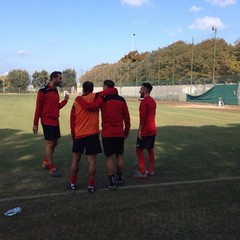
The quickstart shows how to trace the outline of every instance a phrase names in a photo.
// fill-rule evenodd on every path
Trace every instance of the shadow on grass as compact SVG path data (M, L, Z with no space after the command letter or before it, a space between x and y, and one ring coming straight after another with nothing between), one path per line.
M158 128L158 134L156 139L155 148L156 157L155 164L155 171L161 175L164 180L171 181L177 181L206 178L212 178L239 175L240 169L240 147L238 143L240 139L240 124L233 125L229 125L226 127L210 126L194 127L172 126L166 126ZM135 142L131 144L129 140L127 145L126 143L126 155L132 156L134 153ZM136 135L136 131L132 131L131 135Z
M234 240L239 238L239 224L240 214L239 197L239 180L195 184L169 186L122 189L122 191L100 191L93 194L72 192L66 195L51 197L28 199L17 198L21 196L37 195L67 190L65 185L68 177L71 158L71 139L69 135L61 137L55 156L57 164L64 173L63 178L57 179L49 177L47 172L40 169L44 146L42 135L28 134L15 129L0 129L1 170L0 175L0 186L1 198L16 197L15 200L1 201L0 212L3 212L15 206L20 206L24 209L20 215L10 218L0 216L0 239L108 239L113 236L117 239L193 239L197 240L208 239L223 239ZM128 185L210 178L214 178L238 175L240 170L239 158L240 148L238 144L240 133L240 125L229 125L225 127L208 126L200 127L167 126L158 128L158 136L156 140L156 176L149 178L145 181L131 179L130 176L136 167L136 156L135 152L136 130L132 130L125 146L125 168L124 175ZM98 158L96 184L100 186L106 184L105 164L104 157L101 153ZM85 156L80 163L80 169L79 178L81 187L86 187L87 171L87 163ZM54 223L51 227L51 231L46 231L49 227L49 222Z
M236 124L225 127L211 126L194 127L170 126L159 127L155 147L156 157L155 168L156 176L148 180L149 183L156 182L182 181L211 178L238 176L240 171L240 163L239 159L240 151L240 147L238 143L240 138L240 124ZM48 172L41 169L41 165L43 157L44 143L43 136L26 133L16 129L0 129L0 149L1 155L0 162L1 168L0 172L1 176L1 180L0 189L4 189L9 184L13 187L15 193L27 188L31 190L62 189L68 180L71 161L71 147L72 143L70 135L64 136L60 139L54 156L55 162L65 176L59 180L53 179L49 177ZM134 180L130 177L137 168L137 160L135 151L135 147L137 131L134 128L126 141L124 157L125 161L124 176L126 180L132 184L140 184ZM99 154L97 161L97 168L96 183L101 187L105 187L107 180L105 169L105 159L103 154ZM84 155L80 163L79 180L85 187L87 180L88 168L88 164Z

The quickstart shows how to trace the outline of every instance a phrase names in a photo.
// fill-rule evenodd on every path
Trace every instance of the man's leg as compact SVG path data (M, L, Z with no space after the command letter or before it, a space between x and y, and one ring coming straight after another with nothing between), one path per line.
M154 174L154 168L155 154L153 147L152 149L148 149L149 159L149 171L148 171L151 175L151 173Z
M74 153L73 151L72 156L72 161L70 171L70 181L68 187L69 188L75 190L76 188L77 176L79 169L79 163L81 156L81 154L79 153Z
M96 169L96 155L89 155L88 158L89 165L88 178L88 191L89 193L93 193L95 190L94 185L95 181Z
M124 162L123 159L123 155L122 154L118 154L116 155L117 159L117 163L116 167L118 172L122 173L123 171Z
M106 164L107 174L109 178L110 183L109 184L109 189L114 189L115 191L116 187L116 181L115 176L114 172L115 174L115 169L113 161L113 155L109 156L106 156Z
M138 159L139 171L137 171L135 175L133 175L134 178L143 179L147 177L145 165L144 150L145 149L141 148L137 147L136 150L137 155Z
M110 177L110 175L114 175L115 169L113 162L113 155L109 156L106 156L106 167L107 173Z
M53 155L56 145L57 147L58 141L59 140L45 140L45 161L47 161L48 162L50 171L52 171L56 169L54 164L53 161Z
M145 165L144 150L140 148L137 148L136 151L138 159L138 163L141 174L145 174L146 170Z
M116 168L117 168L116 180L117 184L121 184L125 183L125 182L122 178L124 163L123 159L123 155L122 154L118 154L116 155L117 159L117 164Z
M88 186L93 186L95 181L96 167L96 155L89 155L88 158L89 166L89 170L88 174L89 172L88 179Z

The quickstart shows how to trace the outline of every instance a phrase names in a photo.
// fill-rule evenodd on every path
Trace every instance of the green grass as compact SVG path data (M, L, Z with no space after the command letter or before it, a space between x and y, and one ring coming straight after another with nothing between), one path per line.
M55 153L55 162L63 173L63 177L59 179L49 177L48 172L41 169L44 145L41 126L38 136L32 133L32 124L35 105L36 95L32 94L26 95L17 94L15 95L0 95L0 213L0 239L140 239L219 239L239 239L240 233L240 206L239 202L240 194L238 177L240 170L240 147L238 143L240 139L240 113L199 109L167 104L158 104L156 120L158 129L155 148L156 152L155 176L146 180L137 180L130 178L137 168L135 146L138 123L138 110L139 102L135 100L128 101L131 118L132 129L125 145L125 166L124 177L127 181L126 186L114 192L105 191L105 186L108 181L105 171L105 160L102 154L98 156L97 165L96 185L98 189L95 194L88 194L86 190L87 182L87 162L84 156L81 161L78 181L81 191L75 192L69 192L66 188L71 160L71 141L69 119L74 96L72 96L67 106L61 110L60 122L62 135ZM16 206L20 206L24 209L20 215L9 218L3 216L4 211ZM225 181L200 181L206 179L221 179L230 178Z

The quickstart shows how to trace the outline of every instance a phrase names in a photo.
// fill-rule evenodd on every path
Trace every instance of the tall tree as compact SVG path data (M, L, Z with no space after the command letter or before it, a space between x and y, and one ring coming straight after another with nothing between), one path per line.
M34 88L39 88L45 85L47 82L49 78L49 75L47 71L43 70L41 72L35 71L32 76L32 84Z
M16 88L22 91L26 91L26 90L30 83L30 79L29 74L26 70L13 70L9 72L7 76L10 88Z
M73 69L65 69L62 73L63 77L62 86L65 87L75 87L76 85L76 71Z
M1 88L6 87L8 86L8 82L7 75L4 75L0 76L0 81L2 85L1 84Z

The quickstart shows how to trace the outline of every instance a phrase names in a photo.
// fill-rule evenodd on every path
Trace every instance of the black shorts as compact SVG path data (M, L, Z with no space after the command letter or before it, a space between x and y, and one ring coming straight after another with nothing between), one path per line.
M99 134L94 134L96 135L93 135L78 139L74 139L72 148L72 152L77 153L88 155L95 155L102 152L101 144L100 143L99 138Z
M47 140L51 141L59 139L61 136L60 131L60 127L58 126L42 125L44 135L44 139Z
M104 151L105 156L110 156L116 154L123 154L124 150L124 137L103 137L102 140Z
M146 149L153 149L154 147L155 139L155 135L153 136L143 136L142 139L137 138L136 148L137 146L137 148Z

